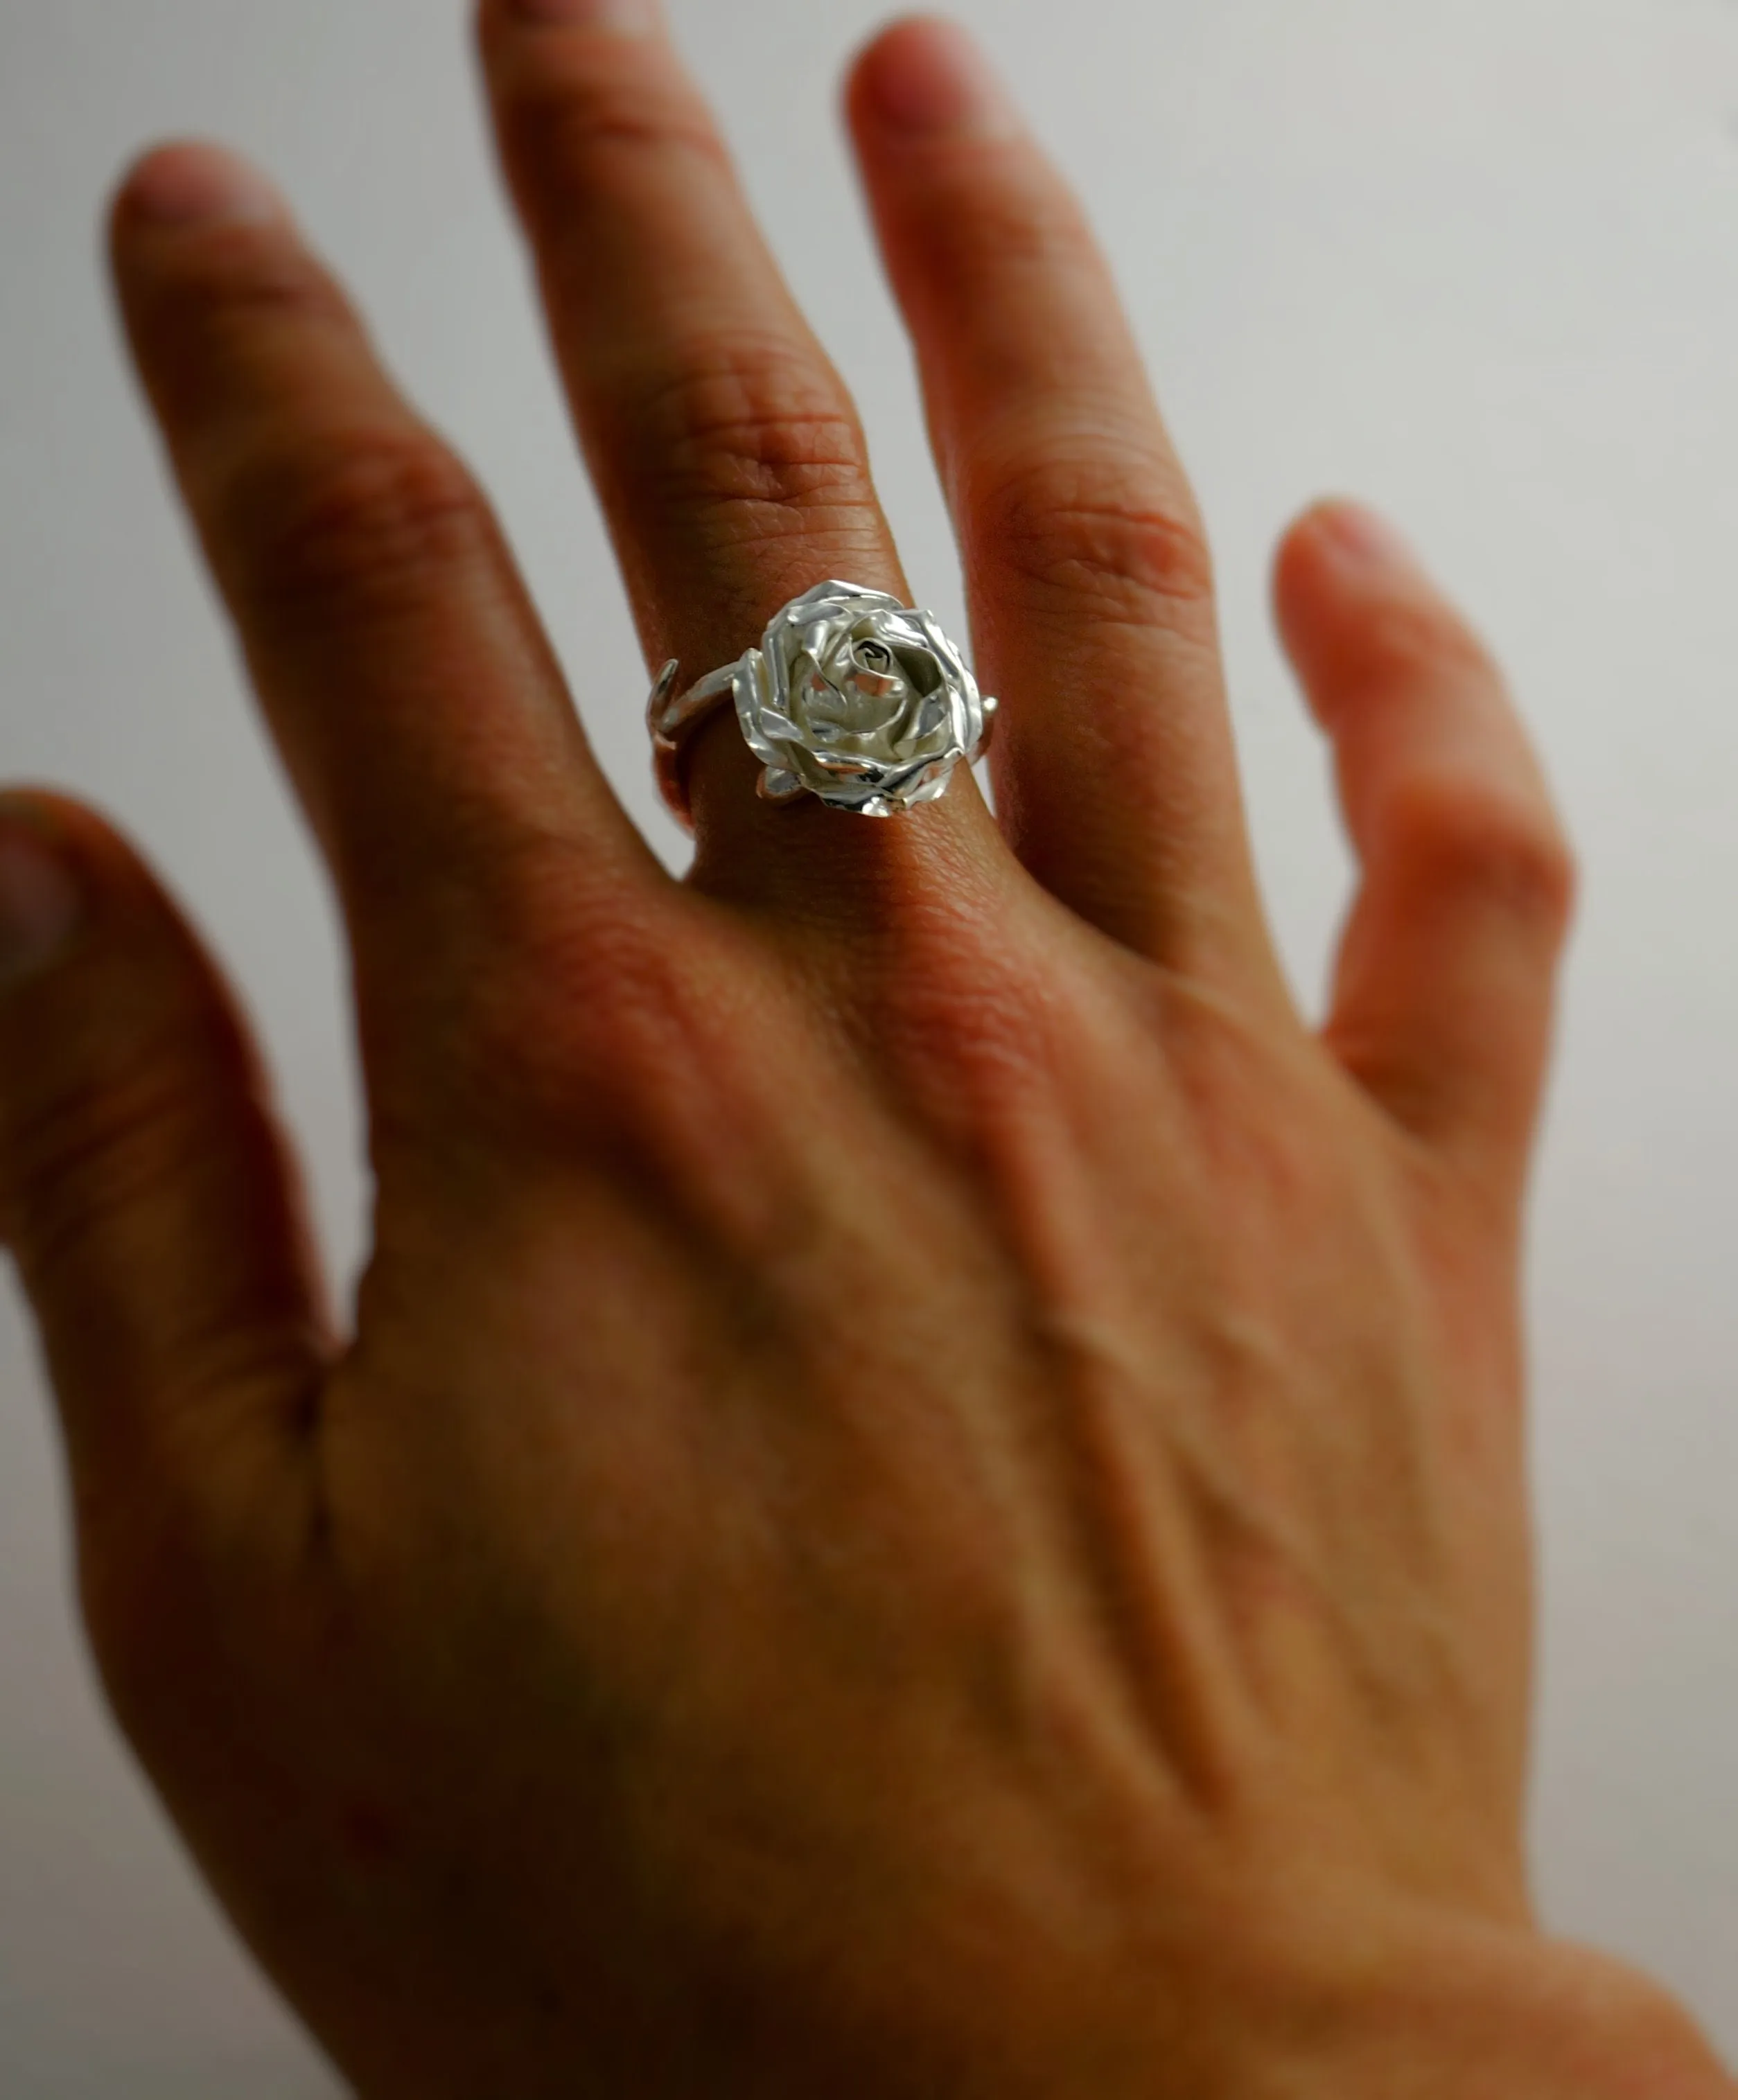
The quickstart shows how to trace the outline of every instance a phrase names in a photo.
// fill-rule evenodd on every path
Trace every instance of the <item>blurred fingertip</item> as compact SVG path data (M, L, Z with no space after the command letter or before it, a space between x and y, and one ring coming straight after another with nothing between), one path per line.
M115 821L99 807L50 783L33 782L0 782L0 840L21 840L55 858L79 888L86 915L93 920L126 908L139 862Z
M1419 573L1417 558L1402 536L1383 514L1356 498L1333 494L1312 501L1286 529L1275 550L1270 577L1273 614L1287 647L1295 653L1318 621L1333 618L1337 606L1355 604Z
M210 141L183 139L161 142L141 152L124 169L113 189L108 216L112 233L117 240L136 227L189 227L218 224L262 224L280 222L287 214L280 193L258 169L229 149Z
M0 829L29 831L51 844L57 850L83 858L89 857L92 827L103 830L103 821L92 809L51 785L31 782L0 783Z
M856 46L848 65L848 76L855 77L866 65L876 61L884 52L909 41L914 35L921 39L937 30L964 33L951 18L937 11L911 10L884 16Z
M915 136L1005 130L1016 122L1012 101L979 41L961 24L942 13L918 12L895 15L881 24L857 50L847 66L844 96L851 118L884 134Z
M51 805L26 790L0 790L0 991L51 965L70 945L86 913L86 894Z
M1280 560L1281 567L1303 555L1369 568L1417 569L1417 558L1405 538L1387 516L1362 500L1332 494L1315 501L1294 521L1281 545Z

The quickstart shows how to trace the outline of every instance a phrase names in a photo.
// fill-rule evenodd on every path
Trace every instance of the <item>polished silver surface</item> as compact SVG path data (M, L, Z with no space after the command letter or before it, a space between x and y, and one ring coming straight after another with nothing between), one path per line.
M961 652L929 612L905 607L891 594L830 579L792 600L774 615L759 646L677 695L678 664L667 663L648 700L647 717L659 788L680 822L692 829L682 765L682 748L695 730L728 698L733 702L743 737L763 765L758 791L767 801L790 803L807 792L832 806L870 816L887 817L943 794L956 764L973 760L986 744L997 703L981 694Z

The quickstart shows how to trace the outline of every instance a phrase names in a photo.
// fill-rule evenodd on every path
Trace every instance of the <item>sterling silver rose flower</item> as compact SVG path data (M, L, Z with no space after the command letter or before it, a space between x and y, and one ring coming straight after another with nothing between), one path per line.
M880 817L942 795L955 765L977 754L996 704L983 698L960 652L929 612L905 607L889 594L829 580L791 602L770 622L760 649L748 651L735 668L731 690L743 736L765 768L761 792L772 800L786 800L805 790L832 805Z

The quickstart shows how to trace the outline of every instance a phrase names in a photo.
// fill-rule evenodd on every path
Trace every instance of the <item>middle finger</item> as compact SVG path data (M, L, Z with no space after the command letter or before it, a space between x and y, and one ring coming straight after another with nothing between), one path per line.
M757 642L770 616L787 600L829 576L910 597L889 531L871 483L860 420L840 377L801 315L747 206L714 121L659 26L653 0L483 0L480 38L503 161L535 254L566 390L626 582L648 666L679 658L684 686ZM757 767L725 707L697 734L687 771L699 837L697 876L706 888L814 911L818 898L893 901L940 856L990 882L1012 865L965 767L944 798L891 823L850 820L805 796L786 809L757 801Z

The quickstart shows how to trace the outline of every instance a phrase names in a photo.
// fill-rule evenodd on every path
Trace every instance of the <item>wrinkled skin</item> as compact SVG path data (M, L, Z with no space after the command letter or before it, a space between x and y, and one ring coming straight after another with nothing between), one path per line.
M1238 813L1200 524L1076 205L957 38L924 22L886 30L853 66L846 108L880 240L912 333L966 569L978 675L1002 699L994 818L964 769L942 801L887 822L764 802L728 709L695 740L694 869L667 876L614 801L475 485L388 387L343 300L256 178L205 148L165 148L135 169L115 208L115 264L135 356L288 769L332 870L351 939L376 1191L373 1251L351 1318L329 1309L287 1149L240 1010L186 920L104 818L47 790L11 798L0 873L77 920L13 967L0 1007L0 1132L7 1234L37 1317L68 1436L88 1627L119 1718L240 1930L359 2091L377 2096L1127 2096L1724 2095L1733 2091L1684 2015L1648 1982L1541 1931L1523 1859L1531 1617L1515 1281L1520 1211L1571 880L1560 832L1491 660L1395 541L1352 505L1319 505L1286 535L1276 577L1281 630L1334 751L1362 876L1325 1030L1299 1017L1268 946ZM481 22L486 76L588 461L609 514L650 664L726 660L794 593L830 575L907 594L845 396L749 223L703 107L662 35L523 19L501 0Z

